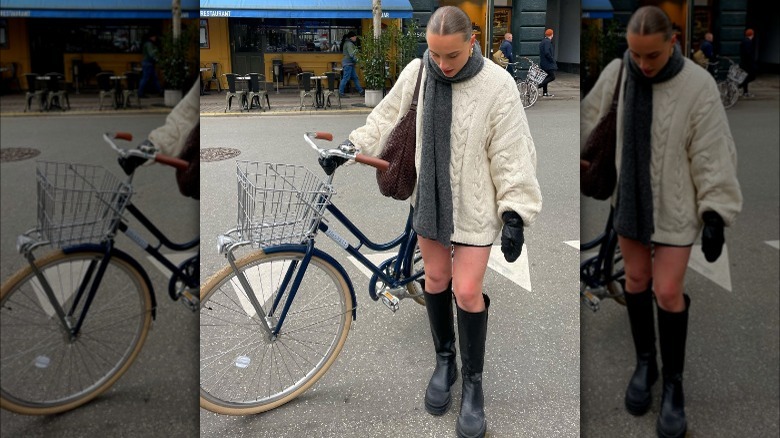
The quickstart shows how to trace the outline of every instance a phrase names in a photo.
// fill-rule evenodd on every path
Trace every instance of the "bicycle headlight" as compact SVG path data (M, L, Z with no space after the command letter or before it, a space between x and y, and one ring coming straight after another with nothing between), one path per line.
M235 240L229 236L225 235L219 235L217 238L217 250L219 254L224 254L229 246L235 243Z

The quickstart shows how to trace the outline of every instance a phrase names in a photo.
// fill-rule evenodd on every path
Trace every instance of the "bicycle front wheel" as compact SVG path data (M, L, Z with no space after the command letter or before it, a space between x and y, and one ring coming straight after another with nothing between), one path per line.
M352 300L346 280L334 266L319 257L312 257L277 337L273 340L263 325L275 327L290 296L290 286L304 254L300 252L286 252L268 255L261 251L247 256L236 262L237 269L244 274L266 316L264 322L254 309L234 270L228 265L208 280L201 290L200 333L200 406L219 414L238 415L255 414L275 408L296 398L322 377L335 360L345 343L352 319ZM285 290L279 290L286 279L290 280Z
M112 256L79 332L72 337L55 313L53 304L43 290L42 284L30 266L23 268L2 285L0 292L0 364L2 378L0 403L4 409L23 414L47 415L71 410L93 399L111 386L131 365L145 341L151 322L152 304L150 291L141 273L132 265L118 256ZM104 256L101 252L83 251L66 254L59 249L36 261L35 266L44 276L57 299L57 304L67 313L72 310L70 322L73 326L82 313L87 294L76 300L79 285Z
M413 300L417 303L424 306L425 304L424 293L423 295L424 289L422 285L419 281L413 281L407 284L407 291ZM411 272L413 275L424 270L423 259L419 247L419 243L416 243L409 265L411 266Z
M730 81L724 81L717 83L723 105L725 109L728 109L735 105L739 97L738 88L736 84Z

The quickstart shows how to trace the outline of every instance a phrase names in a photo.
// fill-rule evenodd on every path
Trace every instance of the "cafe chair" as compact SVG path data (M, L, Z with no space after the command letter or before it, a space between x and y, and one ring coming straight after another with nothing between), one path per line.
M324 93L324 98L326 103L324 107L331 107L331 97L335 98L338 104L338 108L341 109L342 108L340 95L338 92L337 81L335 72L332 71L322 74L327 77L328 84L328 88Z
M38 101L39 111L42 111L45 103L45 90L39 87L36 78L40 75L36 73L27 73L24 74L28 87L25 98L26 102L25 112L31 109L32 100Z
M221 84L219 78L218 71L219 63L213 62L211 65L211 75L204 83L203 90L206 91L210 90L210 83L213 82L217 83L218 92L221 92Z
M235 97L238 101L243 111L245 99L247 98L245 90L236 90L236 79L237 75L233 73L227 73L223 75L226 77L228 86L226 96L226 107L224 112L226 112L231 108L232 100Z
M131 97L135 96L137 101L137 105L140 109L140 99L138 95L138 90L140 79L139 74L134 71L128 71L123 74L126 76L126 81L127 89L122 90L123 98L123 104L124 108L128 108L128 103L131 102Z
M47 101L46 108L50 109L56 104L60 109L64 111L67 104L67 109L70 109L69 98L67 90L61 87L61 82L64 78L64 74L55 72L50 72L45 75L50 77L47 83L48 85Z
M99 110L102 110L103 102L104 98L108 96L112 105L115 105L116 100L116 93L115 88L111 82L110 77L115 74L111 71L104 71L96 74L96 80L98 84L99 92L99 97L100 101Z
M18 76L18 64L15 62L7 63L8 67L8 76L3 78L3 90L9 91L9 92L15 89L20 91L22 88Z
M248 96L249 108L251 109L254 102L256 101L258 106L262 110L263 108L263 99L265 98L269 111L270 109L270 100L266 88L266 84L264 75L256 73L249 73L249 89Z
M307 96L311 98L311 106L314 107L315 105L315 97L312 91L311 79L314 73L310 72L303 72L296 75L298 84L298 88L300 97L300 110L303 110L304 106L304 100Z

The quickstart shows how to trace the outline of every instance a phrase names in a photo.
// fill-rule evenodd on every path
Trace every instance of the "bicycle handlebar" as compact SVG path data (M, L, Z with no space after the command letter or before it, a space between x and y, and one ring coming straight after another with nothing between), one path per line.
M322 132L307 132L303 135L305 140L312 148L318 152L319 156L324 158L336 156L347 159L352 159L357 162L371 166L384 171L388 169L390 163L385 160L359 153L354 146L346 145L341 145L335 149L320 149L311 139L319 139L332 141L333 137L332 133Z
M158 152L152 147L148 147L140 146L139 149L124 149L119 147L114 143L113 139L132 141L133 137L131 133L125 132L116 132L114 133L104 133L103 138L120 157L124 158L133 157L137 157L150 160L182 170L186 170L189 166L189 162L182 159L165 155Z

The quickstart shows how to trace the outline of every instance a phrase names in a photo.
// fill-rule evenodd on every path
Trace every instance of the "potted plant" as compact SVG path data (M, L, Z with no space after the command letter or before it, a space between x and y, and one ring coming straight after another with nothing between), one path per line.
M374 107L382 100L386 74L386 64L389 60L388 52L390 44L387 32L382 33L378 38L373 36L373 26L362 36L360 48L357 53L357 60L362 69L365 88L365 102L367 107Z
M164 93L165 105L171 107L175 106L182 98L183 89L188 78L188 55L191 47L193 47L192 34L189 28L183 28L178 38L174 40L172 30L167 31L162 35L160 57L158 63L161 69L164 82Z

